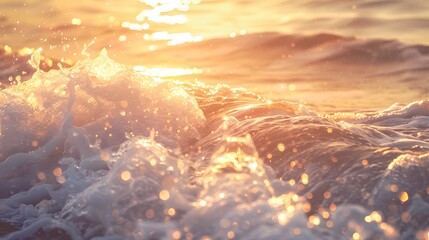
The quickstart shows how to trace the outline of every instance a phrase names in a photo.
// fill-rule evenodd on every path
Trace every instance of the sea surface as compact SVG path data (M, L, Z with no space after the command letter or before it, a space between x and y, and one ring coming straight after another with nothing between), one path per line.
M429 240L429 9L429 1L421 0L295 0L254 1L240 0L164 0L116 1L2 0L0 7L0 239L11 239L414 239Z

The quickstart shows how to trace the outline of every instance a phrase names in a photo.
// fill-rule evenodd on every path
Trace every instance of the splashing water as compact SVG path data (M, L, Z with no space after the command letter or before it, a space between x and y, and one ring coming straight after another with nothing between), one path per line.
M115 63L104 50L97 58L80 60L72 67L47 72L37 71L29 81L9 87L0 92L0 221L10 227L5 239L51 238L56 239L383 239L427 239L429 230L429 131L429 101L424 100L404 106L396 105L382 112L356 117L344 117L340 114L323 117L299 104L284 102L270 102L244 89L235 89L222 85L215 86L159 81L135 72L132 67ZM36 67L39 58L36 52L31 61Z
M40 70L41 54L40 50L35 50L31 55L31 57L29 61L29 64L38 71Z

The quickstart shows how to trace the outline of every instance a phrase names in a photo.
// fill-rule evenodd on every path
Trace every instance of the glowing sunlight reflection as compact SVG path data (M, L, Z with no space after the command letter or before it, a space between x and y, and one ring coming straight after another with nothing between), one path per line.
M200 3L200 0L139 0L151 9L144 9L135 17L136 23L125 21L120 25L124 28L127 28L134 31L145 31L151 29L151 24L156 24L179 25L187 23L188 19L184 13L190 9L190 5L195 5ZM179 32L173 33L166 31L157 31L145 34L144 39L154 41L167 41L167 44L171 46L191 42L198 42L203 40L202 36L194 36L187 32Z
M189 75L200 74L204 71L203 70L198 68L168 68L164 67L154 68L150 68L142 66L136 66L135 65L134 70L144 75L146 75L154 77L169 77L182 76Z

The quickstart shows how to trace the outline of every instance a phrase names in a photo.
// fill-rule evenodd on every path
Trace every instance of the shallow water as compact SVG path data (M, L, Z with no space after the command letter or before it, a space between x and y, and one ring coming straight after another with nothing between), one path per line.
M290 1L251 2L247 1L126 1L86 1L8 1L0 3L0 28L2 35L0 57L0 237L7 239L420 239L429 239L429 108L428 92L429 50L426 32L428 5L426 1Z

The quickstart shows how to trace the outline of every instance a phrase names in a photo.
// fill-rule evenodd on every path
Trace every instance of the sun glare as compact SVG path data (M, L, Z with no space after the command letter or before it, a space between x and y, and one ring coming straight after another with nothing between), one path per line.
M199 74L203 73L203 70L198 68L168 68L166 67L152 68L141 66L135 66L134 69L135 71L140 73L144 75L155 77L175 77L182 76Z
M142 10L135 18L136 22L132 22L126 21L122 22L121 27L137 31L149 30L152 25L182 25L188 23L188 17L183 13L189 11L191 5L195 5L200 3L200 0L140 0L141 3L145 4L147 9ZM153 41L166 41L169 46L177 45L189 42L198 42L203 40L203 36L195 36L188 32L174 32L174 33L167 31L153 31L155 32L145 34L143 39Z

